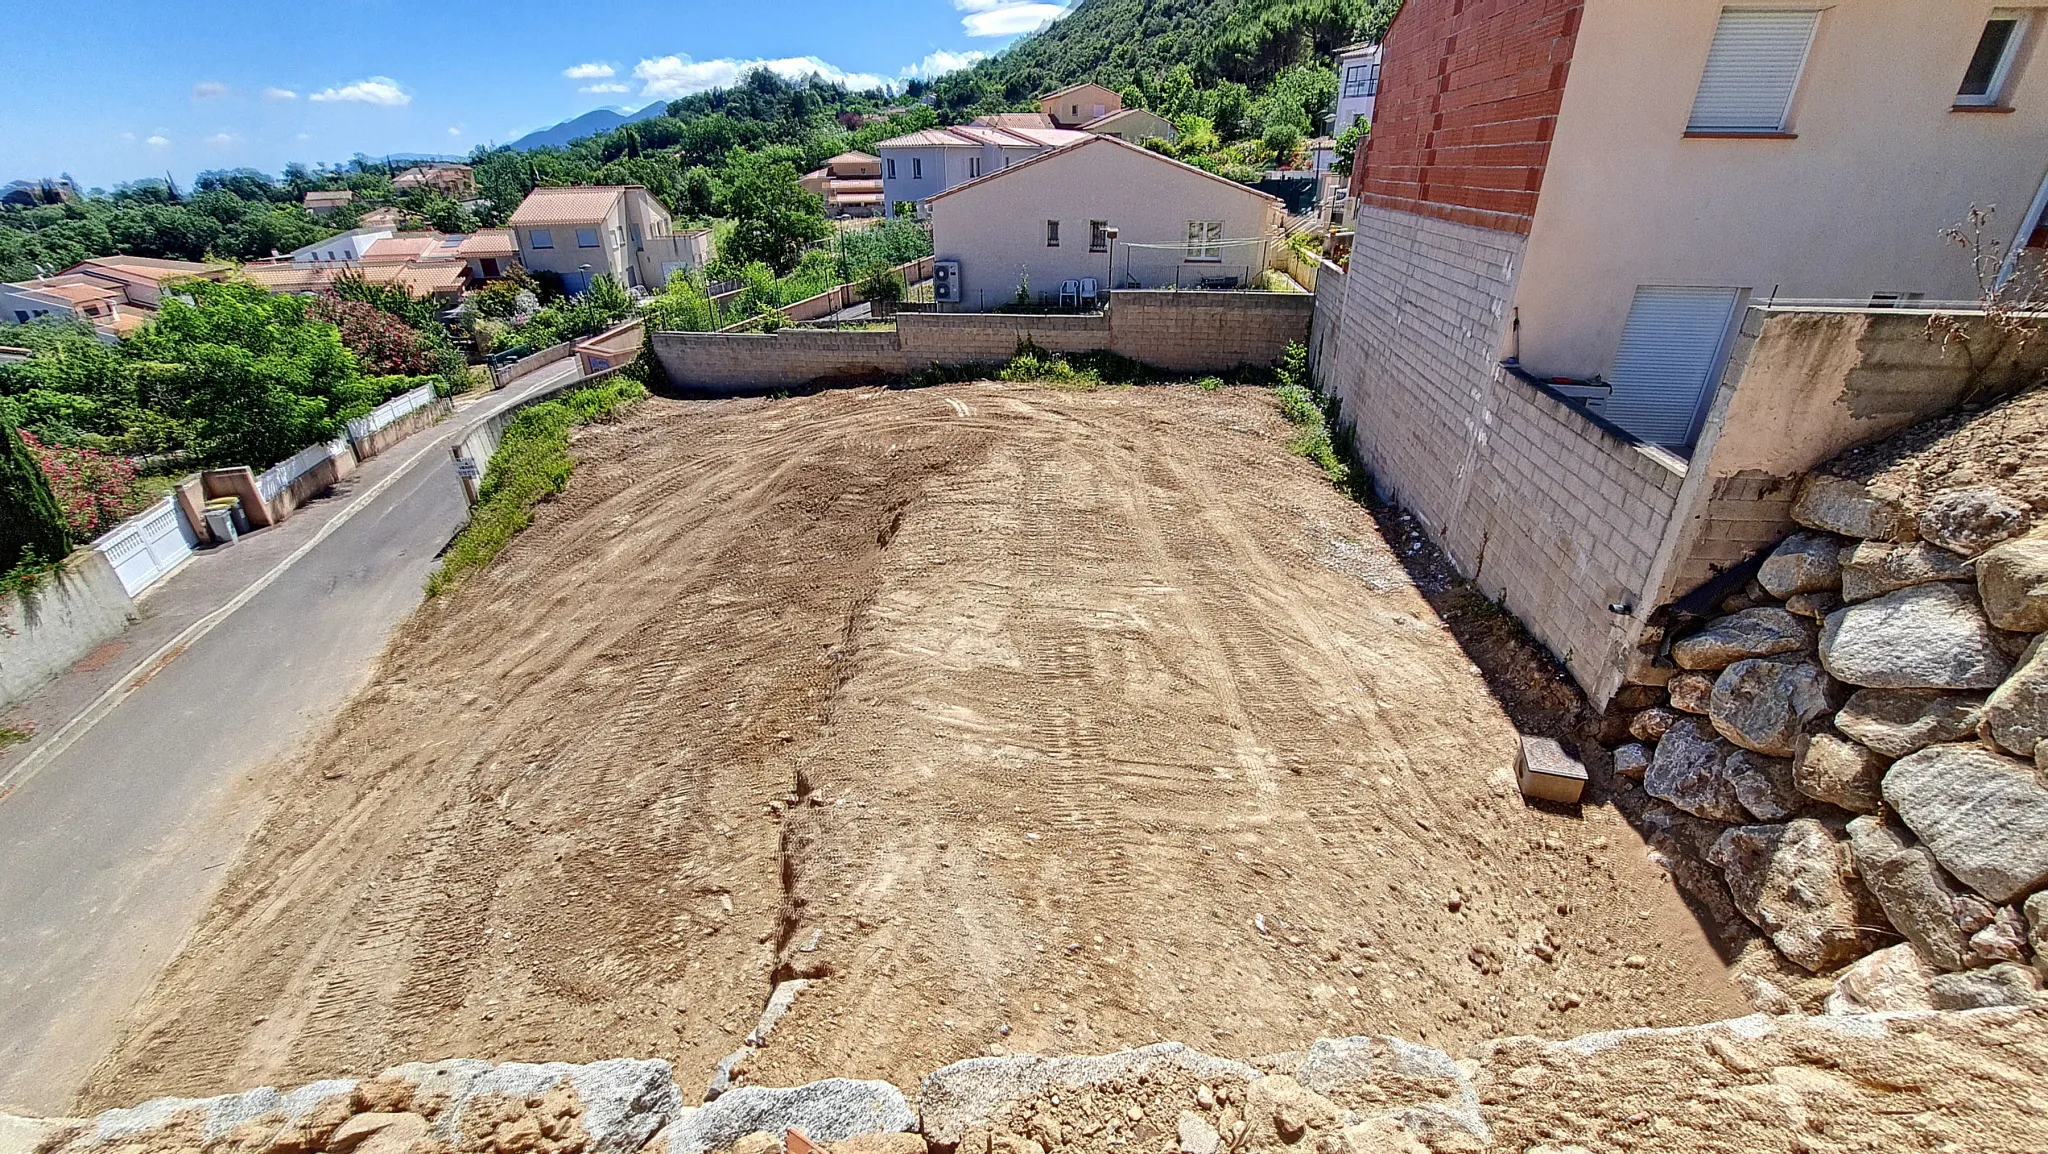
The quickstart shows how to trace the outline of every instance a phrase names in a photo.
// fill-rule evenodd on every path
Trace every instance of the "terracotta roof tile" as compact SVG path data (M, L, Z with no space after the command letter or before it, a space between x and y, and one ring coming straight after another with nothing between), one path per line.
M539 187L530 192L508 221L514 227L542 227L554 225L588 224L602 220L630 186Z

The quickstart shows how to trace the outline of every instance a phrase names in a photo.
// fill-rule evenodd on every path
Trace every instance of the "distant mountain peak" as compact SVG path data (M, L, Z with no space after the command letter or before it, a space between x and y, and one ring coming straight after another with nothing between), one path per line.
M582 138L613 130L624 124L642 121L663 115L667 107L667 101L654 101L633 112L617 106L595 109L574 118L528 134L512 142L509 147L517 152L543 147L560 147Z

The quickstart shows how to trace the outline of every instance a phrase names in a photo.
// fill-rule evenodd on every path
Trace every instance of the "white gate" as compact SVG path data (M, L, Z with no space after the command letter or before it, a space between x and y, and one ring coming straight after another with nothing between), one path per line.
M198 543L196 533L186 522L169 496L102 536L94 545L108 560L130 597L137 595L167 573L192 552Z
M1689 445L1719 366L1740 290L1728 288L1644 286L1637 289L1609 379L1612 391L1599 411L1604 418L1647 443L1680 448Z

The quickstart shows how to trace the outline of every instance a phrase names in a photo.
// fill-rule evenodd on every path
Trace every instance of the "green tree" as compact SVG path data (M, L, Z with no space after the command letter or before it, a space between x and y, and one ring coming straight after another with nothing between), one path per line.
M27 563L56 562L68 556L72 544L67 527L46 479L12 424L0 416L0 573Z
M1358 145L1369 131L1369 123L1361 119L1349 126L1335 139L1332 171L1342 175L1350 175Z
M728 242L731 252L721 252L719 256L742 261L761 261L780 274L794 267L805 248L831 234L820 200L799 186L797 168L788 162L752 153L735 152L730 159L720 197L720 210L736 221Z
M1169 119L1198 112L1195 81L1192 71L1185 62L1173 67L1159 82L1156 112Z

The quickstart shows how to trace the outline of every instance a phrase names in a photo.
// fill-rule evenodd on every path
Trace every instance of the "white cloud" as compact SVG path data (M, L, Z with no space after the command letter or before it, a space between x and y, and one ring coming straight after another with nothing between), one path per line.
M642 96L671 99L716 88L732 88L747 72L763 67L787 80L796 81L814 75L857 91L885 86L890 81L878 75L845 71L814 56L773 59L740 60L722 59L698 62L680 54L642 60L634 68L633 75L642 82Z
M293 90L277 87L267 87L262 92L262 98L267 101L277 102L296 100L299 94Z
M577 65L564 70L562 75L568 79L582 80L610 78L616 74L613 65L600 62L590 62Z
M587 94L624 93L630 91L630 86L626 84L613 82L608 82L578 87L578 91Z
M389 107L397 107L409 104L412 98L395 80L387 77L375 76L344 86L333 87L311 94L310 100L316 102L357 102Z
M448 135L452 137L460 137L463 133L461 126L451 126L446 130Z
M171 142L165 137L159 134L146 138L145 143L153 149L161 150L170 146Z
M920 63L906 66L902 70L903 77L914 77L929 80L948 73L966 68L986 58L988 54L977 50L961 53L939 50L927 55Z
M1068 10L1064 5L1028 0L953 0L954 8L967 14L961 20L967 35L975 37L1008 37L1034 31L1065 15Z
M312 138L309 133L300 132L296 136L296 140L301 143L309 142Z
M204 138L204 143L214 148L227 148L240 142L240 137L232 133L226 132L220 132Z
M192 98L199 100L209 100L228 95L229 88L226 84L216 81L205 81L194 84L191 91Z

